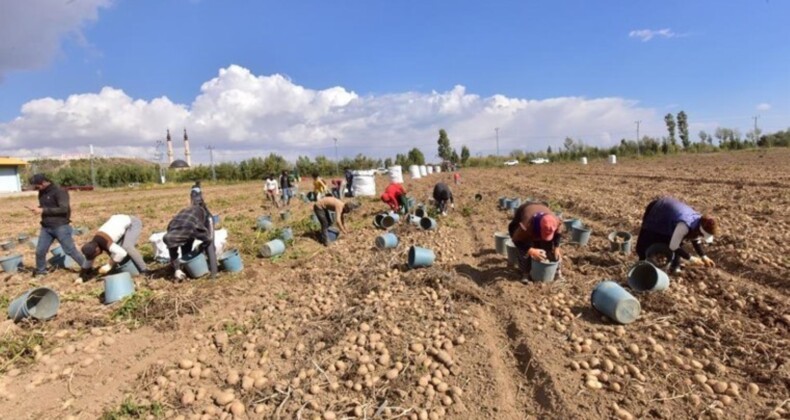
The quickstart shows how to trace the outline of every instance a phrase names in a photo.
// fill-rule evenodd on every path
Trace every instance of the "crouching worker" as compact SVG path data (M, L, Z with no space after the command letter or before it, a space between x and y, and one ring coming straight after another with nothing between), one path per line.
M208 256L211 278L215 278L217 273L217 267L216 250L214 246L214 235L212 217L210 212L205 205L192 205L180 211L169 223L163 241L168 248L171 263L176 280L182 280L187 277L181 268L182 260L198 253L206 252ZM192 250L195 239L201 241L200 247L194 254ZM181 259L179 259L179 248L181 252Z
M555 214L543 203L530 202L521 205L516 211L513 218L508 227L508 231L513 242L518 249L518 259L519 267L524 275L521 281L531 280L529 274L531 269L532 259L540 261L561 261L561 253L560 246L561 236L560 229L561 223ZM557 276L562 279L561 264L558 263Z
M142 223L139 218L127 215L118 214L110 217L98 230L91 240L83 245L81 250L86 259L86 268L92 267L94 260L103 252L109 253L110 261L99 269L99 274L106 274L111 271L114 266L130 259L141 274L148 273L147 267L142 257L136 248L136 244L142 231Z
M406 192L402 184L395 183L393 182L388 186L380 197L383 202L389 206L394 212L409 213L410 209L408 197Z
M447 184L440 182L435 185L433 192L433 198L438 211L445 216L447 215L447 208L448 202L453 209L454 207L454 200L452 192Z
M717 224L711 216L701 215L688 205L675 198L666 196L658 198L647 205L644 215L636 246L636 251L640 260L645 260L647 256L647 251L650 246L656 244L666 244L673 253L670 265L670 272L676 274L680 272L680 264L682 258L688 260L693 264L704 265L712 268L716 264L706 255L702 246L703 241L711 244L717 231ZM693 257L681 246L685 239L690 240L699 257Z
M314 206L314 212L321 226L320 241L323 245L328 246L329 242L328 237L328 230L331 225L331 217L329 211L335 212L337 225L341 233L348 234L345 224L345 215L358 207L353 203L345 203L341 200L332 196L328 196L318 200Z

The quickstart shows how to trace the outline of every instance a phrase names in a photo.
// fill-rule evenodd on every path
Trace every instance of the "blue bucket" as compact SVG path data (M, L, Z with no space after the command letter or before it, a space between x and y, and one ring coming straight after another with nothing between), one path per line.
M517 209L521 204L521 200L518 198L512 198L514 199L510 199L508 203L508 209Z
M34 248L34 249L37 247L39 239L39 237L32 237L27 243L29 247Z
M51 252L53 256L61 256L65 255L64 250L63 252L62 246L58 246L56 247L51 249Z
M417 215L409 215L408 218L409 223L413 225L419 225L420 223L421 218L416 216Z
M630 288L638 292L649 291L660 291L668 288L670 281L668 275L648 262L644 261L639 261L628 271L628 284Z
M375 227L382 228L383 226L383 222L384 218L388 215L385 213L381 213L374 216L374 219L373 223Z
M574 227L578 226L582 226L582 224L580 220L576 218L571 218L569 219L565 219L562 221L564 225L566 231L571 232L573 228Z
M139 271L134 263L132 259L128 259L128 261L123 264L118 265L117 268L117 272L123 272L127 273L131 276L133 277L139 275Z
M511 199L505 198L503 204L501 208L504 210L508 210L511 209Z
M268 217L269 216L262 216L257 219L257 229L262 231L266 231L270 230L274 228L274 225Z
M285 242L292 240L293 240L294 236L293 235L293 230L289 227L287 227L282 229L280 235L280 239Z
M4 241L0 242L0 247L4 250L12 250L17 244L17 242L10 240L6 240L8 241Z
M109 304L113 303L133 294L135 290L135 285L129 272L122 272L115 274L104 277L104 303Z
M334 228L329 228L327 231L327 237L328 243L332 243L338 239L340 235L340 231L338 229Z
M583 226L572 226L572 241L576 243L581 246L586 246L590 238L591 234L591 229L587 228Z
M617 232L613 232L608 235L608 238L610 242L610 251L615 252L619 252L622 254L629 254L631 251L631 244L632 236L629 232L618 231Z
M496 252L502 255L507 255L506 241L510 239L510 234L503 232L497 232L494 234L495 242L495 246Z
M243 270L243 262L241 258L237 249L232 249L225 252L221 255L219 259L220 263L225 271L232 272L239 272Z
M317 195L316 193L311 191L306 194L307 201L309 202L313 202L317 201Z
M212 219L213 223L214 226L218 226L220 223L220 219L221 221L220 215L212 215Z
M506 250L508 262L508 266L518 266L518 257L520 250L516 246L511 239L507 239L505 243Z
M21 254L14 254L16 255L11 255L0 257L0 266L2 266L4 272L9 273L16 273L19 267L22 263L23 258Z
M59 298L57 294L54 290L44 287L29 290L22 295L13 300L8 307L8 314L10 319L17 321L29 317L40 320L45 320L54 317L57 313L59 306Z
M56 255L48 260L50 265L57 268L76 269L80 268L78 264L71 257L67 255Z
M498 201L499 203L499 208L501 209L505 209L506 203L505 203L507 199L506 197L499 197Z
M531 263L530 274L530 278L535 282L550 282L554 281L554 280L558 266L558 262L543 262L532 259Z
M206 257L203 253L198 253L191 256L186 256L183 262L185 267L185 271L188 276L194 279L196 279L206 275L209 273L209 269L208 264Z
M281 220L285 221L290 219L290 211L285 210L285 211L280 212L280 216Z
M278 238L274 240L270 241L263 245L260 250L261 257L269 258L274 257L280 255L284 252L286 247L284 242Z
M408 259L408 264L410 268L428 267L433 264L435 259L435 255L433 251L429 249L415 246L411 246L409 250Z
M29 239L29 235L23 233L18 235L17 238L18 243L22 244L23 243Z
M478 202L483 200L483 195L479 193L476 193L474 197L475 201L479 201Z
M600 312L616 322L623 324L628 324L633 322L640 316L641 308L639 301L618 284L612 281L607 280L596 285L591 294L591 302L593 307Z
M419 208L415 209L414 214L416 217L422 218L427 217L427 213L428 214L425 208L423 207L417 207Z
M383 219L381 221L381 225L384 229L388 229L396 225L399 220L399 216L397 214L393 213L389 213L384 215Z
M376 247L380 249L384 249L393 248L398 245L399 241L396 235L392 233L387 233L381 235L376 238L375 243Z
M427 230L431 230L436 229L437 225L435 220L429 217L422 217L420 221L420 225L422 229Z

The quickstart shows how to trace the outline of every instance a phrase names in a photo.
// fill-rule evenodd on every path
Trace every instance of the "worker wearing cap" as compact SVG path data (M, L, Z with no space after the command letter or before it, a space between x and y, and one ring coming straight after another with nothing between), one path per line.
M91 267L95 259L103 252L107 252L110 256L110 261L99 269L99 273L106 274L116 265L129 258L141 274L147 273L147 267L142 257L135 246L142 231L142 222L138 217L121 214L117 214L110 217L98 230L92 239L80 248L87 261L86 266Z
M717 225L715 219L708 215L701 215L687 204L673 197L665 196L657 199L648 204L645 211L636 246L636 251L641 261L647 258L646 252L651 245L659 243L668 245L673 254L669 272L676 274L680 272L680 262L682 258L688 260L693 264L702 264L709 267L715 266L714 262L706 255L702 246L703 242L712 243L714 236L717 232ZM681 245L686 238L690 240L699 257L692 257Z
M560 245L561 237L560 229L561 224L557 216L543 203L529 202L521 205L515 212L514 216L508 227L508 231L513 242L519 250L518 257L519 267L526 277L521 281L526 281L529 277L532 259L540 261L561 261L561 255ZM561 277L560 266L556 274Z
M392 210L397 212L403 210L404 213L408 213L410 209L408 197L406 192L402 184L392 182L380 197L385 204L389 205Z

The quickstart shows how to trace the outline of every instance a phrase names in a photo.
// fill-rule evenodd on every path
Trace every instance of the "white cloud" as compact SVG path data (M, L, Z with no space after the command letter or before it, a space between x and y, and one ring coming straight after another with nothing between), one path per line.
M85 23L97 20L99 9L107 7L111 4L111 0L3 0L0 9L0 78L9 71L41 68L47 64L59 53L62 37L73 35L78 42L85 42L82 33Z
M454 147L469 146L473 153L493 153L496 149L494 128L499 126L500 150L504 154L514 149L538 150L561 145L565 135L583 139L588 144L611 145L633 136L633 120L643 120L642 133L650 135L651 125L660 131L662 122L654 110L640 107L636 102L620 98L598 98L564 97L535 100L494 95L486 98L468 92L462 85L445 92L407 92L363 97L342 87L315 90L298 85L282 75L257 76L241 66L231 65L202 85L200 93L191 104L176 104L164 96L148 101L132 98L119 89L105 87L100 92L72 95L65 99L43 98L24 103L17 118L0 124L0 154L31 155L38 153L43 155L84 153L90 143L103 155L151 157L157 140L163 139L166 128L170 128L177 147L177 154L181 154L181 127L188 127L194 158L199 161L208 161L207 145L216 146L215 156L220 160L234 160L275 152L292 159L298 155L334 155L333 137L337 137L340 154L350 157L358 153L379 157L392 156L417 146L431 159L435 153L438 130L445 127Z
M761 103L757 105L756 108L759 111L768 111L772 108L771 104L767 103Z
M647 29L633 30L629 32L629 37L634 38L638 38L645 42L649 41L655 37L672 38L683 36L674 32L668 28L655 30Z

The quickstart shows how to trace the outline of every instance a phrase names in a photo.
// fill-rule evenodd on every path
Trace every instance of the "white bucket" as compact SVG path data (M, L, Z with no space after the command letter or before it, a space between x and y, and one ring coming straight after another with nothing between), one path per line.
M426 165L427 174L432 174L434 171L434 166L430 165L428 165L427 167Z
M615 156L617 155L611 154L613 155L609 155L608 162L611 164L616 164L617 157Z
M404 182L403 179L402 167L400 165L396 165L389 168L390 180L393 183L401 184Z
M375 170L362 171L364 170L358 170L353 172L353 179L352 190L355 197L360 196L376 196L375 175Z
M412 179L417 179L421 178L421 173L418 165L413 165L409 166L409 172Z
M587 157L582 157L581 159L581 163L582 165L586 165L588 164L588 160Z
M420 167L419 165L419 171L421 176L426 176L428 175L427 168L425 165L421 165Z

